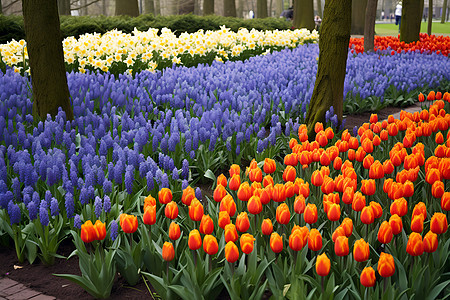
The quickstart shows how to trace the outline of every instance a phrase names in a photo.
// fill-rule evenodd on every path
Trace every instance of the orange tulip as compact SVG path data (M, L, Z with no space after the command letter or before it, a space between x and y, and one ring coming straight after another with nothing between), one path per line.
M238 189L237 195L239 200L244 201L248 201L252 195L251 187L250 186L248 182L243 182Z
M441 179L440 173L438 169L436 168L430 168L426 173L425 179L427 183L428 183L431 185L436 181L440 181Z
M252 169L251 168L248 175L251 182L262 182L262 171L259 167Z
M214 236L210 235L205 235L203 242L203 246L204 252L208 254L209 255L213 255L217 253L218 251L218 244L217 240Z
M172 191L168 188L162 188L158 193L158 198L160 203L163 204L167 204L172 201Z
M382 209L381 205L377 202L372 201L370 202L370 206L372 209L374 214L374 218L376 219L381 217L383 212Z
M450 192L446 192L442 195L441 200L441 206L442 210L446 211L450 211Z
M231 223L230 217L227 211L220 211L219 213L219 217L218 224L220 228L224 229L226 225Z
M385 174L391 174L394 170L394 165L392 163L390 159L389 159L385 161L384 160L383 166L383 170Z
M347 186L344 191L342 197L342 201L346 204L352 204L354 196L354 191L352 187L348 186Z
M169 238L174 241L178 239L180 237L181 233L180 227L177 223L173 222L172 221L169 227Z
M430 224L430 230L434 233L438 234L442 234L446 232L448 228L448 224L446 215L442 213L436 213L432 216Z
M400 198L395 200L394 201L390 207L390 211L391 215L397 214L397 215L401 217L407 214L407 202L404 198Z
M370 253L369 243L365 242L362 238L354 242L353 255L354 259L359 262L363 262L367 260L368 260Z
M271 175L266 175L263 179L263 186L266 187L269 185L275 186L274 181Z
M444 183L441 181L435 181L432 186L431 191L433 197L437 198L441 198L445 191Z
M402 220L397 214L395 214L391 216L389 220L389 224L391 228L394 235L395 235L399 234L402 230L403 227Z
M328 210L327 215L328 219L331 221L338 221L340 218L341 213L340 209L340 205L339 204L331 203Z
M260 200L263 205L265 205L269 203L271 199L272 192L273 186L271 185L269 185L263 189L262 190L260 197Z
M436 251L438 246L438 241L437 234L436 234L431 231L429 231L425 236L423 239L423 242L424 252L431 253Z
M427 214L426 207L425 203L421 202L420 202L415 205L415 206L412 213L412 217L413 217L420 214L423 215L423 216L424 221L427 217Z
M151 195L147 196L144 200L144 212L145 210L148 206L155 206L156 204L156 199L154 198Z
M362 211L362 210L366 205L366 201L365 196L364 196L359 192L355 192L354 195L352 203L352 209L355 211Z
M412 217L411 225L411 229L413 232L420 233L423 231L423 225L424 219L422 214L417 215Z
M330 260L325 253L321 254L322 255L317 256L316 263L316 271L319 276L326 276L329 274L330 270L331 264Z
M346 233L343 227L342 226L338 226L335 230L332 235L332 241L335 242L336 242L336 239L340 236L346 236Z
M230 223L225 226L224 231L225 242L228 243L229 241L236 242L239 237L237 231L236 232L236 227L234 224Z
M136 216L132 215L125 214L121 214L120 217L120 225L122 229L125 233L133 233L137 230L138 226L138 221Z
M231 178L236 174L236 175L240 175L240 166L236 164L232 164L229 170L230 179Z
M213 196L214 201L217 202L221 202L223 198L227 195L227 192L224 186L222 185L217 185L217 186L214 191ZM195 191L194 193L194 198L195 196ZM184 193L183 194L184 196ZM183 202L184 204L184 201Z
M406 197L412 197L414 193L414 185L411 181L407 180L403 185L403 196Z
M289 237L289 246L292 250L296 251L300 251L305 245L305 241L302 230L293 230Z
M384 177L384 172L383 165L377 160L376 159L372 165L370 165L369 172L369 178L374 179L379 179Z
M422 255L424 251L424 247L421 235L420 234L416 232L412 232L409 237L406 250L409 255L414 256L418 256Z
M204 210L203 206L199 200L195 198L191 201L191 205L189 207L189 215L192 221L201 221L204 214Z
M335 191L335 183L332 178L328 177L329 176L324 176L322 186L321 184L321 189L324 194L329 194Z
M234 174L230 179L229 184L229 188L234 191L237 191L239 188L241 184L240 174Z
M340 226L341 227L343 228L344 232L346 237L350 237L352 235L353 229L353 223L352 219L348 218L345 218L342 222Z
M378 263L378 267L377 269L379 274L383 277L389 277L393 275L395 271L395 264L393 256L384 252L381 252L380 255Z
M247 209L250 214L256 215L262 212L262 204L260 198L257 196L252 196L247 203Z
M365 206L362 210L360 218L362 223L367 224L371 224L373 223L375 218L374 215L373 210L371 206Z
M336 255L339 256L345 256L349 254L349 251L348 238L344 236L338 236L336 239L335 243L335 247L334 247Z
M319 251L322 247L323 246L322 237L320 233L317 229L313 228L310 232L308 236L307 242L308 244L308 248L313 251Z
M104 223L103 223L99 220L97 220L93 226L95 233L95 240L101 241L102 240L106 237L106 228Z
M261 226L261 230L263 235L270 235L273 231L273 227L272 223L270 219L264 219Z
M151 205L146 207L144 212L143 219L144 224L148 225L152 225L155 224L156 220L156 205Z
M294 203L294 211L298 214L302 214L304 212L306 205L305 201L305 197L302 195L300 195L296 197Z
M361 192L364 194L369 196L375 194L376 188L375 180L374 179L371 179L367 180L362 180L361 183Z
M194 199L195 197L195 191L192 187L188 186L183 191L181 200L183 204L189 206L193 198ZM215 191L214 194L216 193ZM216 189L217 191L217 188Z
M250 234L248 233L244 233L240 238L240 246L243 253L248 254L249 254L253 251L255 238Z
M177 204L173 201L172 201L168 203L167 202L165 209L165 216L170 219L172 220L176 218L178 215L178 208Z
M163 245L162 252L162 258L166 261L168 262L173 260L175 256L175 251L172 243L169 242L165 242Z
M199 232L197 229L193 229L189 234L188 241L188 245L191 250L195 250L199 249L202 245L202 240Z
M284 164L290 166L296 166L298 164L298 160L297 155L296 153L289 153L291 154L287 154L284 159Z
M318 218L317 209L316 205L311 203L308 203L306 207L305 206L304 217L305 222L309 224L313 224L317 222Z
M288 165L284 171L282 176L284 181L286 182L291 181L289 182L294 182L296 177L296 171L294 167L290 165Z
M312 173L311 178L311 183L315 186L320 186L322 185L324 180L323 175L319 170L316 170Z
M236 205L231 195L227 194L222 200L220 204L220 211L225 211L227 212L229 216L234 216L236 212Z
M283 243L282 238L278 233L274 232L271 234L270 241L270 246L272 250L274 253L278 253L282 251L283 249Z
M212 233L214 230L214 224L212 218L208 215L203 215L201 219L200 225L199 228L200 233L205 234L212 234Z
M232 263L236 262L239 258L239 251L237 247L234 242L230 241L226 243L225 250L225 257L228 262Z
M87 220L84 224L81 225L81 238L85 243L89 243L97 239L97 235L91 220Z
M371 267L365 267L361 273L360 277L360 281L363 286L368 287L372 287L374 286L376 281L375 272L373 268Z
M289 208L286 203L283 203L279 205L276 210L276 219L279 224L288 224L290 220L290 213Z
M246 212L242 212L237 216L236 221L236 229L240 232L245 232L249 229L250 225L249 219L247 214Z
M378 233L378 241L383 244L388 244L392 240L393 236L392 228L391 227L387 221L384 221L379 228Z
M217 185L221 185L225 187L227 186L227 179L226 177L223 173L221 174L217 177Z

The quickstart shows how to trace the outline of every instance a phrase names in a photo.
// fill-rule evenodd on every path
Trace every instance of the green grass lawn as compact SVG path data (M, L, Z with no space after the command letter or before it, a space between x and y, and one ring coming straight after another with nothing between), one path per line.
M391 23L387 24L376 24L375 27L375 31L377 35L390 35L397 36L398 34L398 26L394 23ZM439 22L433 22L432 27L432 34L443 34L450 35L450 22L445 22L447 23L442 24ZM421 25L421 32L427 33L427 22L422 22Z

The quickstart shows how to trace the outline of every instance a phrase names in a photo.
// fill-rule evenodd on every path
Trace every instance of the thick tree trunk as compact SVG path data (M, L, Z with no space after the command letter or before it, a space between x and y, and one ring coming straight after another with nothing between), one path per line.
M155 11L154 0L145 0L144 5L144 13L146 14L150 14L155 15Z
M322 2L321 0L317 0L317 9L318 15L321 17L319 18L323 18L322 6Z
M268 17L268 13L267 0L257 0L257 6L256 17L259 18L266 18Z
M442 14L441 19L441 23L445 23L446 20L447 10L448 1L446 0L443 1Z
M403 0L402 13L400 31L400 41L404 41L406 43L414 42L419 40L420 27L421 23L423 7L421 4L421 0Z
M311 140L315 138L314 129L316 122L325 122L325 113L332 105L338 117L338 123L342 125L343 109L343 94L349 41L350 37L351 19L352 0L326 0L324 10L324 16L321 28L321 36L319 42L319 54L318 69L313 93L306 116L306 124L308 128L308 136Z
M204 0L203 5L203 16L210 15L214 14L214 0Z
M193 15L195 8L195 1L193 0L184 0L179 2L178 3L178 14L182 15L183 14L187 14L192 13Z
M23 12L27 46L32 83L33 97L33 115L38 116L44 121L49 113L52 116L57 115L59 106L65 111L67 119L73 120L73 113L70 101L70 96L67 82L63 51L61 40L59 16L58 13L57 0L23 0L22 5Z
M428 19L427 34L430 35L431 35L432 30L432 26L433 10L433 2L434 1L430 0L427 2L429 3L428 8L429 6L428 13Z
M126 15L130 16L135 17L139 16L139 10L138 1L136 0L116 0L115 15Z
M235 0L224 0L224 16L227 17L236 17L236 9Z
M356 1L352 1L352 13L351 30L351 34L362 35L364 34L365 17L366 13L367 1L369 0L358 0Z
M58 0L57 5L58 3L58 11L60 15L71 15L71 11L70 0Z
M294 3L294 9L293 26L296 28L306 28L311 31L315 28L314 15L314 9L313 0L295 0Z
M366 13L364 31L364 46L365 52L374 51L374 42L375 26L376 16L377 4L378 0L368 0L366 9Z

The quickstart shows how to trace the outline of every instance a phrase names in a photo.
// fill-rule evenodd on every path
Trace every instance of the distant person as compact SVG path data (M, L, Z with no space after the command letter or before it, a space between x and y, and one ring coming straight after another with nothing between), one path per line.
M321 20L320 16L316 15L314 18L315 24L315 30L319 31L321 25L322 19Z
M398 3L395 10L395 24L399 26L399 33L400 31L401 20L402 12L402 2L398 2Z
M288 21L291 21L293 18L293 7L288 8L290 9L285 10L281 13L280 17L284 18Z

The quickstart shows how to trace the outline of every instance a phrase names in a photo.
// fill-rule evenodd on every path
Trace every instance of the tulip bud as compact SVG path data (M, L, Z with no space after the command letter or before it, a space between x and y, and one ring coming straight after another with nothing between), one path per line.
M191 201L191 203L189 207L189 215L191 220L196 221L201 221L203 216L204 216L204 210L203 206L200 201L195 198Z
M414 256L418 256L422 255L424 251L424 247L421 235L420 234L416 232L412 232L409 237L406 250L409 255Z
M270 235L273 231L273 227L272 223L270 219L264 219L262 223L261 228L262 234L266 235Z
M158 193L158 198L160 203L163 204L167 204L172 201L172 193L170 189L166 188L162 188Z
M199 228L200 233L205 234L212 234L212 233L214 230L214 224L212 218L208 215L203 215L201 219L200 225Z
M168 242L166 242L163 244L162 253L162 258L166 261L168 262L173 260L175 255L175 251L172 243Z
M247 214L246 212L242 212L237 216L236 221L236 229L241 232L245 232L249 229L250 225L249 219Z
M247 209L250 214L256 215L262 212L262 204L259 196L252 196L247 203Z
M239 188L241 184L240 175L238 174L234 174L230 179L229 184L229 188L234 191L237 191Z
M316 223L318 219L317 208L315 204L309 203L308 203L305 209L304 216L305 223L312 224Z
M381 252L380 255L378 263L378 267L377 269L379 274L383 277L389 277L393 275L395 271L395 264L393 256L384 252Z
M195 197L195 191L191 186L187 186L183 191L182 197L181 199L182 203L188 206L189 206L191 202ZM226 190L224 189L223 189L224 191ZM217 188L216 189L217 191Z
M89 243L95 240L96 238L96 233L94 227L91 220L89 220L84 223L84 224L81 225L81 238L85 243Z
M240 246L243 253L248 254L249 254L253 251L255 238L250 234L248 233L244 233L240 238Z
M217 241L215 237L211 235L205 235L203 242L203 246L204 252L208 254L209 255L213 255L217 253L218 251L218 245Z
M237 241L239 237L237 232L236 227L234 224L230 223L225 226L224 231L225 242L227 243L230 241L235 242Z
M271 234L270 241L270 246L272 250L274 253L278 253L282 251L283 249L283 243L282 238L278 233L274 232Z
M330 260L325 253L321 254L322 255L317 256L316 263L316 271L319 276L326 276L329 274L330 270L331 264Z
M276 219L279 224L288 224L290 220L290 213L289 208L286 203L283 203L279 205L276 210Z
M403 228L402 219L396 214L395 214L391 216L389 220L389 224L391 228L394 235L395 235L399 234L402 230Z
M436 251L438 246L438 241L437 234L436 234L431 231L429 231L425 236L423 239L424 252L431 253Z
M106 237L106 228L104 223L103 223L99 220L97 220L93 226L95 233L95 240L101 241L102 240Z
M188 243L188 245L191 250L195 250L199 249L202 245L202 240L199 232L197 229L193 229L189 234Z
M236 262L239 258L239 251L236 245L231 241L230 241L226 244L225 249L225 257L228 262L232 263Z
M335 247L334 247L336 255L339 256L345 256L349 254L349 251L348 238L344 236L338 236L336 239L335 243Z
M360 276L360 281L363 286L368 287L372 287L375 285L376 279L375 272L373 268L371 267L365 267L362 272Z
M271 174L275 172L276 168L276 164L275 160L269 158L265 158L264 165L263 169L266 174Z
M430 224L430 230L434 233L438 234L442 234L446 232L448 228L448 224L446 215L442 213L436 213L432 216Z
M367 224L372 224L374 221L374 217L373 210L371 206L365 206L362 211L361 214L360 218L362 223Z
M388 244L392 240L393 236L392 228L391 227L387 221L385 221L380 225L378 233L378 241L383 244Z
M363 262L367 260L369 258L370 252L369 244L362 239L355 241L355 242L353 250L353 256L355 260L359 262Z
M313 251L319 251L322 247L322 237L320 233L317 229L313 228L310 232L308 236L308 248Z
M172 201L168 203L167 202L165 209L165 216L170 219L172 220L176 218L178 215L178 208L177 204L173 201Z
M156 220L156 205L149 205L151 206L147 206L144 211L143 220L144 224L148 225L152 225L155 224Z
M174 241L178 239L180 237L181 233L180 227L177 223L173 222L172 221L169 227L169 238Z
M125 214L121 214L120 217L120 225L122 229L125 233L133 233L137 230L138 226L138 221L136 216Z
M223 198L227 195L227 192L224 186L218 184L214 191L213 196L214 201L217 202L221 202ZM184 204L184 201L183 202Z
M231 223L230 217L227 211L220 211L219 213L219 217L218 224L220 228L224 229L227 224Z

